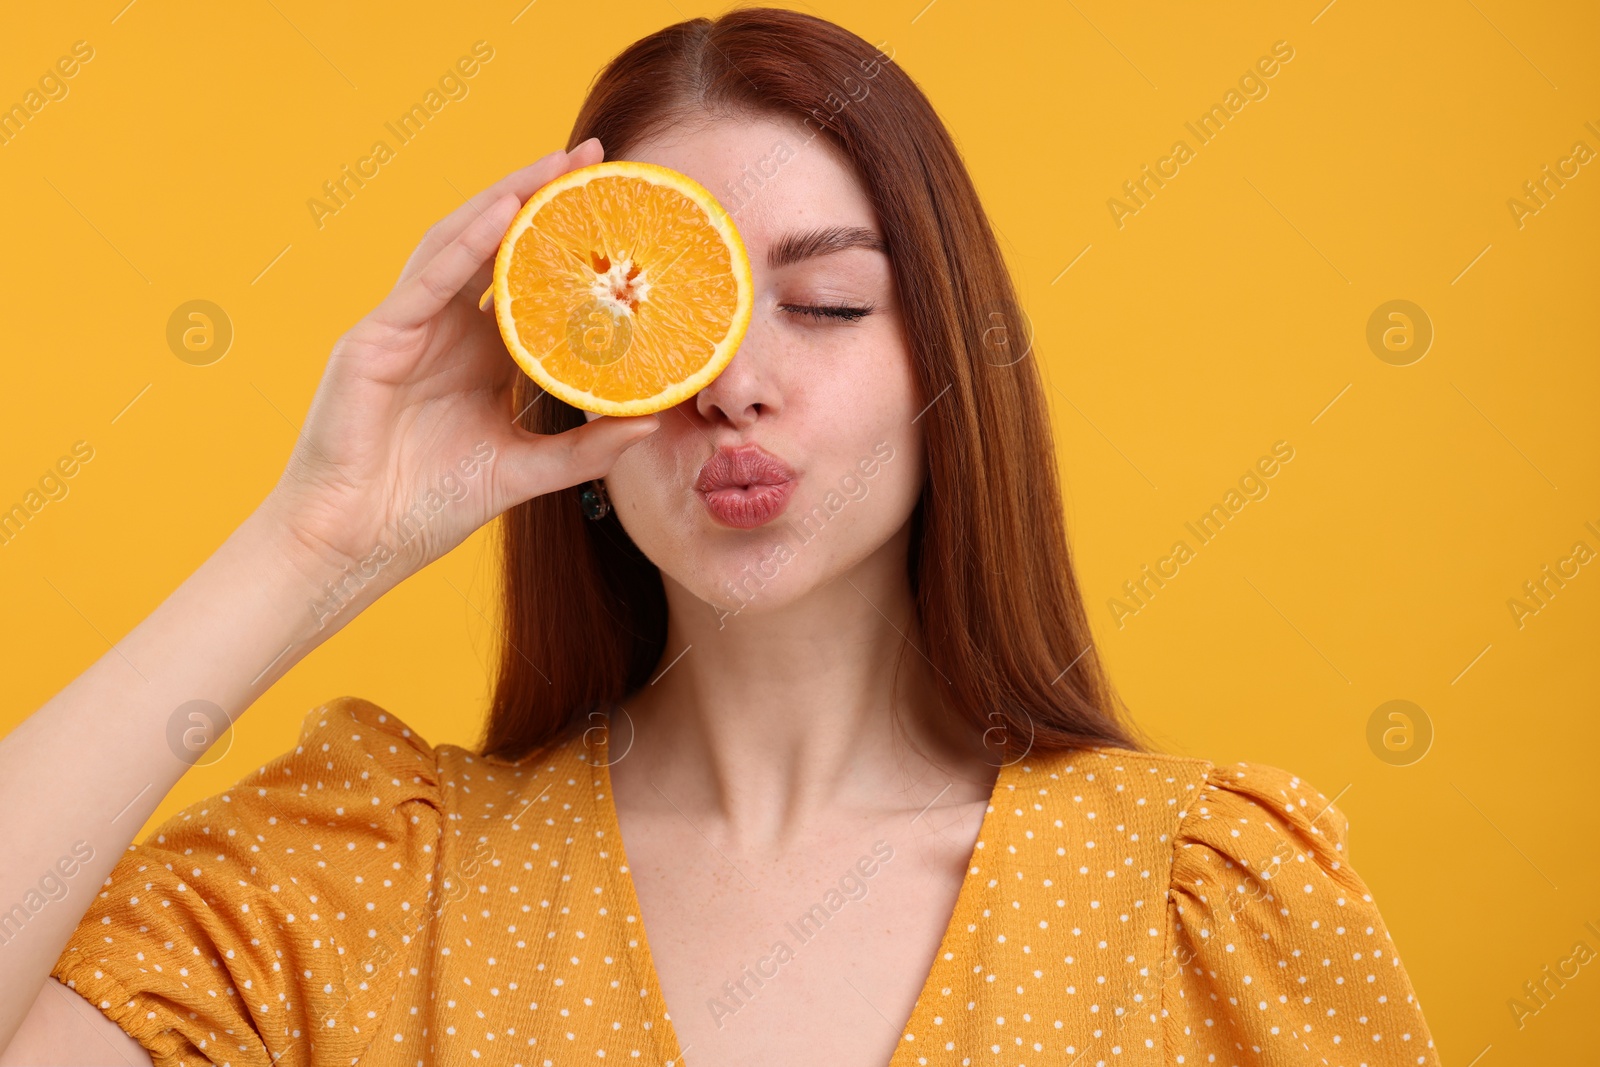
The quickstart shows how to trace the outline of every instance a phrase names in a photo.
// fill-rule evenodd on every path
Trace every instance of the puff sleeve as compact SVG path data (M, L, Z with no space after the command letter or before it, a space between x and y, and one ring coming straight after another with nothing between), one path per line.
M359 698L341 697L307 714L297 746L228 790L181 811L122 855L50 973L94 1004L147 1049L159 1067L204 1064L268 1065L279 1061L351 1064L361 1056L388 1007L403 968L416 965L414 946L424 943L442 815L434 752L391 714Z
M1259 1064L1436 1065L1440 1062L1413 988L1367 887L1347 862L1347 818L1307 782L1275 768L1242 764L1212 768L1177 826L1168 904L1171 947L1162 994L1166 1063L1248 1065Z

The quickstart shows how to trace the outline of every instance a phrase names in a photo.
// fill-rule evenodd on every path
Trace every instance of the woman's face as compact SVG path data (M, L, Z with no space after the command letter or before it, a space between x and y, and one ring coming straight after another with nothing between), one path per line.
M733 216L751 260L755 300L750 325L733 359L712 383L674 408L660 412L661 429L621 455L604 481L613 506L628 536L661 571L671 602L683 591L713 606L724 623L791 604L882 550L903 567L906 527L923 484L924 464L917 392L892 273L875 210L852 170L823 135L813 138L799 122L743 117L674 128L633 146L623 158L663 165L688 175L713 193ZM718 450L753 445L776 457L794 473L790 486L703 490L702 469ZM722 470L724 483L774 477L734 463ZM784 510L769 517L763 509L781 498Z

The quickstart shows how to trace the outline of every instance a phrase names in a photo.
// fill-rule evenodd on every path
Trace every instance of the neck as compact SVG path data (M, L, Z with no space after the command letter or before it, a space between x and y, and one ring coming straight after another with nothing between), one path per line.
M664 576L669 608L668 644L651 681L623 702L627 716L613 715L611 776L619 804L675 807L693 823L714 822L731 838L756 848L777 847L802 827L838 810L867 815L988 799L996 769L941 711L941 693L949 684L926 658L902 552L891 544L849 571L784 605L725 616Z

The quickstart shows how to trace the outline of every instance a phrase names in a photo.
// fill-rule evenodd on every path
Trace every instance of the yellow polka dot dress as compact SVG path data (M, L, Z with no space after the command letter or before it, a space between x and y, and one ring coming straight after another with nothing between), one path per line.
M120 858L53 970L150 1051L155 1064L502 1064L528 1067L612 1063L675 1067L682 1058L653 967L610 796L604 730L581 730L517 763L425 743L393 716L368 701L344 696L309 714L297 746L226 792L185 809ZM1345 858L1346 818L1309 784L1274 768L1103 749L1025 760L1002 769L947 931L889 1066L1395 1065L1440 1063L1415 994L1369 892Z

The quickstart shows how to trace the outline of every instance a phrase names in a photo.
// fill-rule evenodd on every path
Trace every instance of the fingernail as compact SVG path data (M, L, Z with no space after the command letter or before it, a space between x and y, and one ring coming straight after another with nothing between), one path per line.
M592 144L596 146L600 144L598 137L592 137L579 144L572 152L575 153L584 149L588 146Z

